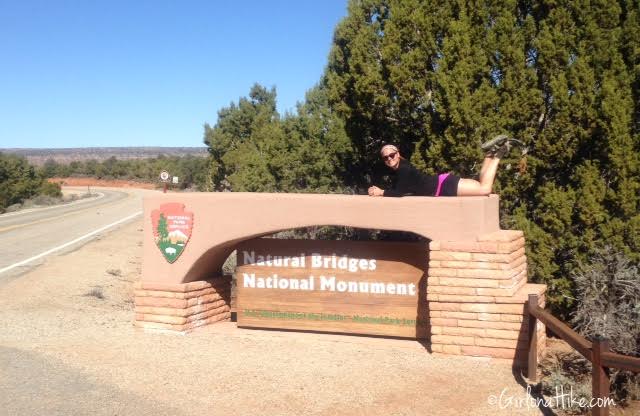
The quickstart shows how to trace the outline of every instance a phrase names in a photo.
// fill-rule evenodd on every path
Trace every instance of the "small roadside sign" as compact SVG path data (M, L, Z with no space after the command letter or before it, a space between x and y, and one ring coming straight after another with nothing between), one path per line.
M178 184L179 182L179 178L177 176L173 176L172 181L173 184Z
M161 182L168 182L170 178L170 176L169 172L165 171L162 171L159 176Z

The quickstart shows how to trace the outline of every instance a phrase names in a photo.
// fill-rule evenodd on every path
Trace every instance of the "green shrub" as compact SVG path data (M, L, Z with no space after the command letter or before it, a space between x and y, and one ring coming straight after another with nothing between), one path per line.
M7 207L21 203L26 199L31 197L37 195L43 180L36 172L34 168L24 158L12 155L7 155L0 153L0 212L4 211Z
M546 356L541 363L541 370L543 377L541 381L542 392L552 408L560 414L585 414L590 409L578 406L577 403L582 399L588 402L591 398L591 377L590 379L591 367L589 361L576 352L565 352L555 351ZM567 394L576 399L572 402L569 397L561 396Z
M39 190L39 194L51 197L62 197L62 193L60 184L49 182L45 180L46 181L43 181L41 186Z
M574 282L577 299L575 312L571 321L577 331L588 338L601 337L608 339L611 350L625 355L640 356L640 275L638 265L632 262L624 253L609 246L596 251L587 262L581 262L571 275ZM637 400L640 395L640 375L617 369L611 369L612 395L619 404L630 400Z
M609 246L596 251L588 262L580 262L571 275L575 285L577 304L572 321L577 331L588 338L601 337L609 339L611 349L619 353L640 356L640 274L637 265L633 264L627 256Z

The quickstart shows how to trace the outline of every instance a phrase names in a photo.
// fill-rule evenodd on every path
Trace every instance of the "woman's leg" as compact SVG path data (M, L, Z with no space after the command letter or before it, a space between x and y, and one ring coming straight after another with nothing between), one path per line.
M485 157L480 172L479 180L461 178L458 184L457 196L485 196L491 193L495 177L500 160L500 158L493 156L495 157Z

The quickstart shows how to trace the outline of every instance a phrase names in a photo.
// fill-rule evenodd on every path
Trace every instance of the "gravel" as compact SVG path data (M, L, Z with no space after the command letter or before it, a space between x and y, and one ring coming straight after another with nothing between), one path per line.
M81 414L110 415L187 415L203 413L221 415L489 415L543 414L529 406L509 406L489 403L492 394L518 400L526 398L525 388L519 385L509 365L501 361L432 355L418 341L296 332L239 329L231 322L204 327L186 335L150 333L133 328L133 283L140 277L142 228L141 221L135 221L73 252L48 259L41 267L0 285L0 409L7 415L58 415Z

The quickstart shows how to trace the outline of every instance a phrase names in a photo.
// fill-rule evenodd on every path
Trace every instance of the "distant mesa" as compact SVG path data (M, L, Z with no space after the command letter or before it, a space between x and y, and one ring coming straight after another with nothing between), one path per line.
M182 157L186 156L205 157L208 155L207 147L89 147L85 148L8 148L0 149L1 153L18 155L26 158L32 165L43 166L47 160L52 160L58 163L64 164L76 161L85 161L93 159L97 161L103 161L113 157L120 160L157 158L162 155L168 157Z
M186 243L186 242L189 238L188 236L183 233L179 230L176 230L169 232L168 237L169 241L170 239L171 244Z

